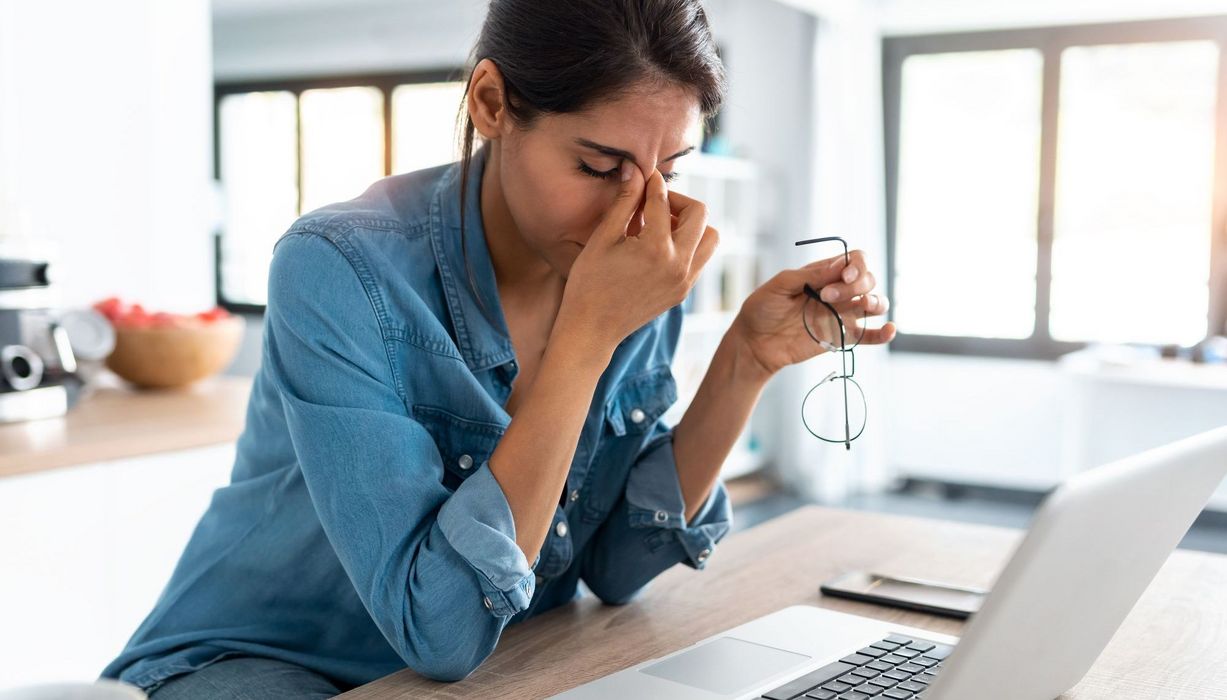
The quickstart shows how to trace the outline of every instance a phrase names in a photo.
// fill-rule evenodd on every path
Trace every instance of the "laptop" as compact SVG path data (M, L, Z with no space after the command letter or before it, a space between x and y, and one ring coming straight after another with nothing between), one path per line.
M1066 481L1042 502L1024 538L960 638L807 605L789 607L730 629L671 654L636 665L555 696L567 700L660 699L679 700L985 700L1052 700L1075 685L1087 672L1227 474L1227 426L1080 473Z

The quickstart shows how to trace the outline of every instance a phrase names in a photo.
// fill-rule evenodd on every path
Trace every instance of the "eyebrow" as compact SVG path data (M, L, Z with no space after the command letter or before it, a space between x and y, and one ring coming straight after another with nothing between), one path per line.
M623 158L637 164L635 157L630 152L612 147L599 144L583 138L578 138L574 141L581 146L595 150L606 155ZM660 161L662 163L670 161L685 155L694 150L694 146L689 146L683 150Z

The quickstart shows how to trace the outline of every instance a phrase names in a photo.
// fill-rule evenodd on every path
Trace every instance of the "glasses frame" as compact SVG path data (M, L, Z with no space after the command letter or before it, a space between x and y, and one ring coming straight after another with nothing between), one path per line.
M834 444L844 444L846 451L851 449L851 442L862 435L867 424L868 405L863 389L855 379L855 355L854 350L859 344L865 329L861 327L861 333L851 347L847 345L847 333L843 318L835 308L820 297L820 292L807 283L802 287L807 300L802 305L802 322L808 335L821 347L829 352L839 352L841 371L830 373L809 390L803 398L801 414L803 424L809 433L822 441ZM843 440L834 440L818 434L808 423L805 417L804 407L810 396L824 384L836 381L842 381L845 435ZM808 323L806 308L810 301L814 301L825 307L835 319L839 334L839 346L818 337ZM849 383L859 392L865 409L865 421L855 435L851 434L848 400L848 387ZM831 236L795 241L796 246L830 242L840 242L844 251L845 265L851 264L847 242L839 236ZM849 360L852 367L849 371Z

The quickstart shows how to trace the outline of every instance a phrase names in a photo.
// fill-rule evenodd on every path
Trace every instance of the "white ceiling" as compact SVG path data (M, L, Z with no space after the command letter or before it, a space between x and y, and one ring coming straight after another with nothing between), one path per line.
M211 0L212 13L215 18L237 18L262 15L294 13L315 10L334 10L344 8L357 9L382 6L406 6L435 4L440 0Z

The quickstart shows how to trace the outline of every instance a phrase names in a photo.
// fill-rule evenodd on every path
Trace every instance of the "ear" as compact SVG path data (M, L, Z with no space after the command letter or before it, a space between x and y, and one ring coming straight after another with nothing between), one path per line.
M504 81L499 68L488 58L484 58L476 65L470 77L467 107L471 119L477 131L487 139L498 139L510 128L510 119L506 110Z

